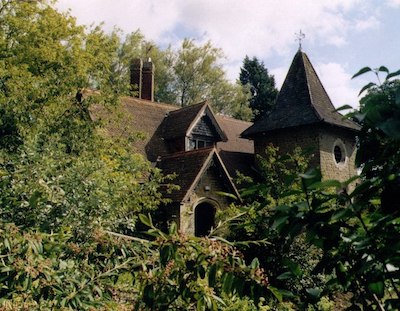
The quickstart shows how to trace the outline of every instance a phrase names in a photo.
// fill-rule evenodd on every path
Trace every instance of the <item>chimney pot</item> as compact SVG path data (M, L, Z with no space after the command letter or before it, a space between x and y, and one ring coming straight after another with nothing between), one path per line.
M138 90L137 98L144 99L154 101L154 65L151 61L150 57L149 60L144 62L140 59L135 59L132 61L130 70L131 72L130 81L132 86L134 90Z
M149 100L154 101L154 64L150 61L143 63L142 72L142 99L146 99Z
M135 97L140 98L142 97L142 71L143 63L141 59L135 59L131 61L130 72L130 83L133 90L133 91L137 92Z

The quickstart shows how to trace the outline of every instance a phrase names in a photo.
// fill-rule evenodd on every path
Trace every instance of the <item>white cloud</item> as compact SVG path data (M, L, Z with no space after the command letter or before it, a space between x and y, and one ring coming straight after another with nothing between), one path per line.
M355 24L355 29L358 31L362 31L370 29L375 29L379 27L380 26L380 22L376 16L371 16L366 19L361 19L356 21Z
M276 84L276 87L280 90L289 69L289 65L291 64L286 65L288 66L282 67L274 68L270 70L270 73L274 76Z
M400 7L400 0L388 0L386 1L388 6L396 8L396 7Z
M222 48L227 57L225 68L230 79L234 80L238 78L239 70L245 55L256 56L261 60L277 57L287 60L296 49L295 34L301 29L307 35L303 45L306 51L308 46L319 47L333 46L340 47L349 44L349 35L354 32L360 32L380 26L376 9L368 0L334 0L326 1L304 0L300 1L284 0L277 1L271 0L171 0L165 1L149 0L60 0L57 5L61 9L72 8L72 15L77 17L79 23L105 22L105 28L110 31L115 24L127 34L140 28L147 39L153 40L158 44L171 44L175 46L185 37L195 38L199 43L210 39L215 46ZM332 63L321 64L321 75L334 103L356 103L356 90L349 81L350 77L341 65ZM279 86L282 82L290 63L286 63L288 67L271 69L275 76ZM392 5L400 5L400 0L386 0ZM271 68L277 65L268 63L266 67Z
M324 1L304 0L300 1L284 0L277 1L269 0L250 0L246 1L236 0L195 0L191 1L181 0L160 1L152 0L85 0L59 0L58 6L64 9L70 6L73 10L72 14L77 17L79 22L89 24L94 21L104 21L109 30L114 24L128 33L140 28L147 38L160 42L174 43L182 38L178 36L198 36L198 39L209 39L216 45L222 48L231 61L241 59L247 54L265 58L275 53L282 55L293 49L296 45L294 34L301 29L306 33L306 42L340 46L347 43L346 36L349 30L354 28L365 29L375 22L372 15L367 21L353 21L348 18L347 14L360 6L361 0L340 0Z
M315 65L315 69L331 100L335 107L339 107L345 105L349 105L357 109L358 105L359 99L357 95L361 85L363 84L363 81L360 79L356 81L351 79L352 75L346 72L345 68L341 64L335 63L329 62L331 63L319 63Z

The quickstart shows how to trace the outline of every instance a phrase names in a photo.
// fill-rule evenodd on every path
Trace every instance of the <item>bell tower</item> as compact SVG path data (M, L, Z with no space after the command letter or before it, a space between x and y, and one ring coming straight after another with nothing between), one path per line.
M294 58L278 96L274 107L270 113L264 116L242 133L242 137L254 140L255 154L264 155L267 145L271 144L279 148L280 152L289 153L297 147L312 150L313 156L311 166L320 168L324 179L336 179L340 181L344 181L357 174L354 163L356 150L356 134L360 128L357 124L343 117L334 107L307 55L299 49Z

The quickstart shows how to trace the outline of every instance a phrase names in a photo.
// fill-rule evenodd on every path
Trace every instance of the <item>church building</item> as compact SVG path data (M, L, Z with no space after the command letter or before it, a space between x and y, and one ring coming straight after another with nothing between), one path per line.
M254 124L214 113L207 101L182 108L153 101L154 77L154 67L151 62L133 61L131 71L131 83L139 87L138 98L124 97L121 100L123 116L117 125L109 123L106 128L111 136L126 129L142 134L142 139L135 142L134 152L141 154L165 174L175 174L176 178L171 182L177 185L179 190L162 193L171 203L164 207L168 216L176 221L181 231L191 235L204 236L215 226L215 216L217 211L227 209L232 201L241 199L235 179L237 172L247 175L253 175L257 170L255 154L263 155L268 144L276 145L284 153L291 152L296 146L313 149L312 166L320 167L324 179L337 179L343 181L357 174L354 164L356 148L355 136L359 129L358 125L346 119L336 111L306 54L299 49L294 58L272 111L261 118ZM109 117L105 111L98 109L93 112L94 118L106 119ZM224 197L221 192L233 194Z

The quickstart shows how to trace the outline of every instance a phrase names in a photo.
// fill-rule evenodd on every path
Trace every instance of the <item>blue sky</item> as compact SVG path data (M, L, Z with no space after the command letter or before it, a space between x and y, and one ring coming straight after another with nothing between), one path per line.
M147 39L152 40L160 46L179 46L180 42L186 37L195 39L199 44L211 40L214 46L221 48L226 56L224 67L230 80L237 80L242 62L245 55L258 57L275 77L279 88L284 79L292 59L298 48L295 35L300 29L307 35L303 42L303 51L307 53L335 106L347 104L356 107L358 102L358 92L363 85L371 81L375 82L375 77L371 75L351 80L351 76L361 68L367 66L374 68L385 65L392 71L400 69L400 0L218 0L59 0L57 5L60 10L71 9L71 15L76 16L79 24L87 24L104 22L104 29L111 30L115 25L127 33L140 29Z

